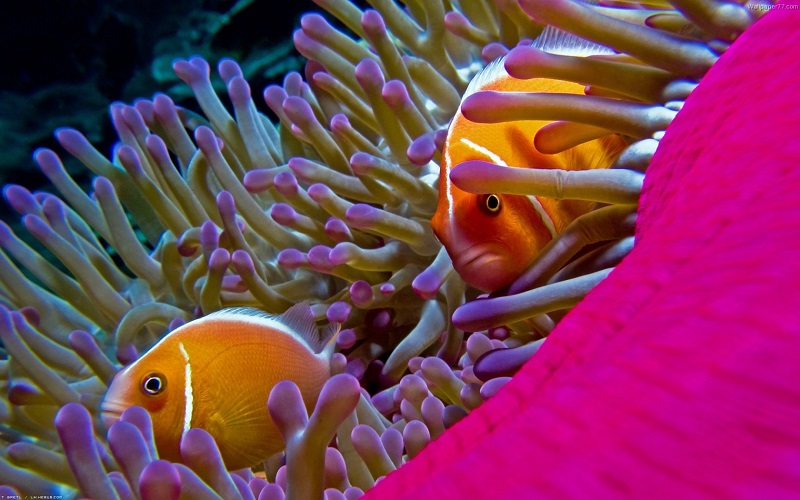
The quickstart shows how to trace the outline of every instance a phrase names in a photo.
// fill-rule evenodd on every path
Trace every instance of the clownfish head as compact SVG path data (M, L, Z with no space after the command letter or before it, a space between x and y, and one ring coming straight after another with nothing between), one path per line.
M179 446L181 433L165 432L167 428L182 429L186 405L185 374L183 359L180 353L182 345L174 342L165 342L146 356L117 373L112 382L101 405L101 419L107 428L120 419L122 413L131 406L140 406L149 412L154 428L154 436L160 455L165 459L180 461Z
M534 201L525 196L494 194L476 194L468 193L450 185L450 193L440 197L439 204L431 222L432 230L445 247L457 272L467 283L483 291L490 292L509 284L523 272L539 252L551 239L551 234L533 205Z

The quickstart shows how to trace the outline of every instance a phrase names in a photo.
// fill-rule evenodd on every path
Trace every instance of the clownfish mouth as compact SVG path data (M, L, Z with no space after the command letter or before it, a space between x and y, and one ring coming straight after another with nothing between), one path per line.
M476 245L457 255L453 262L454 266L457 271L465 270L489 264L502 258L497 253L492 251L491 245L482 244Z
M128 408L120 404L108 401L103 401L100 406L101 412L101 420L106 427L109 428L115 423L120 420L122 413Z
M495 243L484 243L471 246L462 251L456 252L451 257L454 268L467 283L486 292L490 292L504 285L506 281L510 281L514 277L509 275L508 263L504 256L503 247Z

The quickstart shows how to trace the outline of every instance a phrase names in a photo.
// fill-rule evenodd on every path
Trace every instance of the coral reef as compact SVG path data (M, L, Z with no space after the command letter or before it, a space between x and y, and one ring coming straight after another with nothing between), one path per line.
M372 1L365 12L344 0L317 2L357 37L355 41L318 14L305 15L293 42L308 60L304 74L288 73L282 84L265 88L262 99L281 122L276 126L259 112L240 65L222 60L217 70L226 87L233 113L214 92L209 64L199 57L174 62L175 73L191 88L203 115L180 108L166 95L110 107L119 142L108 159L75 129L57 130L57 142L97 176L90 196L76 185L53 150L38 150L34 159L63 197L7 185L3 193L30 232L62 265L51 265L4 225L0 229L0 334L8 356L0 362L0 433L9 450L0 458L0 479L24 494L80 494L96 498L253 498L308 497L352 498L361 494L495 394L540 346L544 335L631 250L638 184L666 128L705 72L758 14L740 4L676 1L674 6L591 6L566 0L478 3ZM311 416L306 415L293 384L278 384L266 403L287 444L286 452L266 460L263 471L226 472L210 435L198 428L185 433L180 447L183 465L158 460L147 413L131 409L106 433L99 421L99 401L117 370L182 323L228 306L252 306L277 314L298 301L310 301L316 318L343 324L333 371ZM529 269L508 288L483 301L459 278L428 225L437 202L436 184L443 134L472 75L485 63L508 52L507 69L514 76L562 78L588 85L585 96L477 93L466 100L461 111L473 121L512 120L522 117L556 120L534 139L551 153L612 132L624 135L631 144L607 176L508 179L488 165L462 165L452 179L467 191L482 174L500 192L574 197L611 204L579 218L544 249ZM546 55L528 46L546 23L604 44L620 53L591 59Z

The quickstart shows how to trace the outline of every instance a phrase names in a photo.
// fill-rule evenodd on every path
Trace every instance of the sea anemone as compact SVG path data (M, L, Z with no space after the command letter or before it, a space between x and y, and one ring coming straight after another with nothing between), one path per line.
M179 108L165 95L110 108L119 141L109 161L77 130L57 130L59 144L97 175L89 196L68 176L56 152L39 149L34 159L64 198L7 185L3 193L30 232L60 263L54 266L3 225L0 235L0 291L3 301L0 330L8 357L2 361L2 440L11 445L0 461L0 479L24 494L80 494L94 498L238 497L282 496L352 498L407 461L500 389L514 371L542 345L541 337L631 250L639 179L673 118L706 71L760 12L739 4L680 1L669 5L590 6L566 0L478 3L373 1L365 13L345 0L317 1L320 6L358 37L355 41L318 14L305 15L293 41L308 60L304 76L288 73L282 85L265 88L262 98L281 122L276 126L258 111L239 65L228 59L218 65L233 109L233 115L213 91L208 63L198 57L174 62L175 73L191 87L204 116ZM278 384L266 404L284 436L286 453L265 460L263 470L227 473L212 438L200 428L187 432L181 445L183 465L158 460L147 413L133 407L106 434L98 420L98 402L117 370L178 325L228 306L253 306L277 314L298 301L309 301L317 318L343 324L334 373L309 417L291 383ZM607 133L623 133L632 143L611 171L597 177L507 179L505 171L485 165L464 165L454 180L470 191L481 176L497 190L588 199L611 204L587 214L552 242L516 282L487 300L478 300L456 273L427 224L436 205L437 165L444 131L471 76L484 64L514 47L507 59L511 74L568 79L588 85L586 96L542 100L541 96L476 94L464 103L464 113L474 120L510 120L522 116L556 121L534 139L552 153ZM618 50L617 55L585 60L542 54L527 46L546 23Z
M793 102L793 49L800 40L796 2L774 10L745 32L707 73L667 131L647 172L636 228L636 246L619 266L560 323L536 355L495 398L491 399L374 489L375 498L436 498L440 497L503 498L794 498L800 486L797 380L800 376L800 321L797 249L800 175L795 160L799 151L800 106Z

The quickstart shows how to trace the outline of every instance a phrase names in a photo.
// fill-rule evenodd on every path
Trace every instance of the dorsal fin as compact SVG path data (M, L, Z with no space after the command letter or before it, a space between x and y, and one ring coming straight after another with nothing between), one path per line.
M615 54L613 50L607 47L547 25L540 35L530 45L542 51L558 55L581 56ZM491 83L499 80L508 76L504 65L506 56L501 56L490 63L474 76L462 97L462 101L472 94L481 90Z
M462 101L472 94L481 90L491 83L500 79L509 76L504 67L505 55L494 60L476 74L470 82L462 97Z
M334 351L336 346L336 339L341 328L341 324L337 323L330 323L320 331L320 342L323 347L320 352L325 356L323 357L330 359L330 358Z
M209 318L213 317L237 315L249 317L256 321L261 321L267 326L282 326L284 331L306 343L313 352L320 354L329 342L330 338L338 332L339 324L329 324L321 332L317 327L312 310L307 302L301 302L294 305L279 315L270 314L262 310L250 307L233 307L220 310L205 316ZM278 324L269 325L270 321Z
M531 46L540 50L553 54L575 56L603 55L614 54L613 50L605 46L585 39L564 31L558 29L552 26L546 26L542 32L533 42Z
M307 302L301 302L292 306L283 313L274 318L309 341L312 349L316 352L319 345L319 333L312 310ZM315 340L313 344L310 341Z

